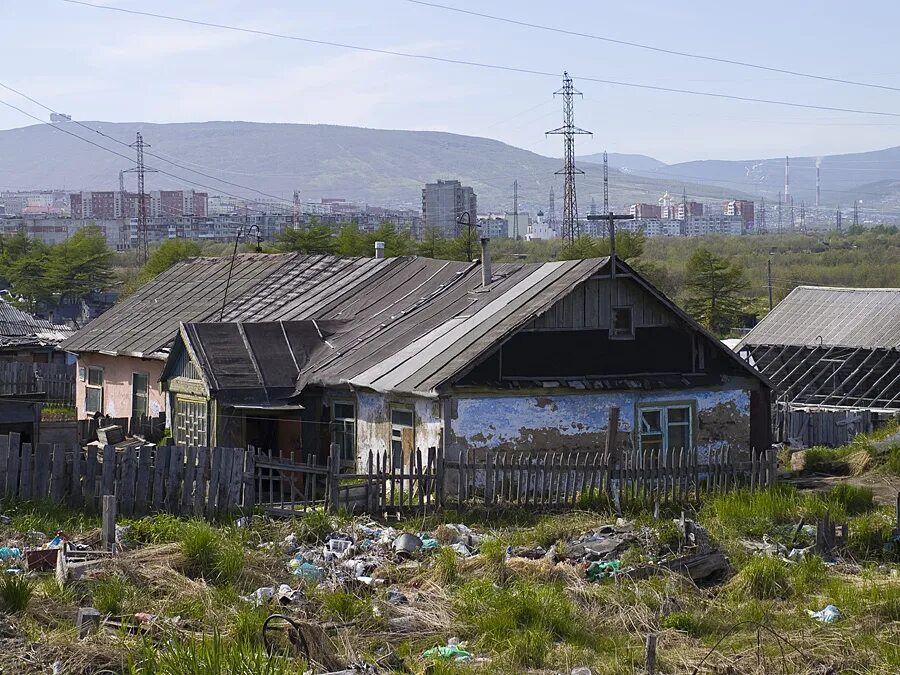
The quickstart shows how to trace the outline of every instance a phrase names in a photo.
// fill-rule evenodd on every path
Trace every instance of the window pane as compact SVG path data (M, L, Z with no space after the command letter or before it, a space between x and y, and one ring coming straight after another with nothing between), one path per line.
M668 448L673 450L682 449L688 449L691 447L690 436L690 427L687 425L670 425L668 429Z
M147 374L137 373L133 373L133 388L135 392L141 392L146 393L148 389L149 383L149 377Z
M85 407L87 412L98 412L102 410L102 389L97 387L87 387L86 392Z
M101 368L89 367L88 370L88 384L98 386L102 386L103 382L103 371Z
M411 427L413 426L413 413L410 411L396 410L392 410L392 425Z
M612 315L612 331L615 336L628 336L632 335L632 307L614 307Z
M688 423L690 420L690 409L687 407L673 407L667 409L668 423Z
M661 433L662 428L661 421L661 410L643 410L641 413L640 429L642 434L649 433Z
M662 447L662 434L646 434L640 436L640 447L644 450L656 450Z
M355 413L353 404L343 403L334 403L334 419L351 419L355 418Z

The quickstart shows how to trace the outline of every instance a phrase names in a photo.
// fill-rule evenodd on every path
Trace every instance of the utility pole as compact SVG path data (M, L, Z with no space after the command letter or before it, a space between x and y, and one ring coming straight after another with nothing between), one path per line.
M800 212L800 228L801 232L806 232L805 221L805 201L801 201Z
M563 238L571 243L578 237L578 220L575 181L575 175L584 173L575 167L575 156L574 139L577 134L591 134L591 132L576 127L574 123L574 97L583 95L574 88L572 78L564 71L563 82L563 87L554 92L554 96L561 95L563 99L564 125L545 134L551 134L564 135L564 168L556 172L556 175L563 174L564 178Z
M767 260L767 276L768 298L769 311L771 312L773 308L773 300L772 277L771 250L770 254Z
M514 227L514 241L519 241L518 213L517 178L513 185L513 203L514 209L513 213Z
M794 205L793 196L790 196L790 229L792 232L796 229L795 218Z
M858 209L859 200L854 198L853 219L853 225L858 227L859 223L859 207Z
M143 260L146 263L149 257L149 239L147 227L147 216L148 218L145 189L145 172L149 171L154 173L155 169L146 169L144 163L144 148L150 146L144 143L141 132L137 132L135 142L129 146L136 149L136 167L126 172L136 172L138 177L138 244L141 248L142 252Z

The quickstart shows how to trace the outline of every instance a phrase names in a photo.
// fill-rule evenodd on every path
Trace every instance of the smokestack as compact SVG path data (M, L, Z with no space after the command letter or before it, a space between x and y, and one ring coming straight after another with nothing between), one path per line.
M375 259L383 259L385 256L385 242L381 241L375 241Z
M480 239L482 252L482 286L485 288L489 287L492 282L491 261L489 246L490 239L487 237L483 237Z
M789 202L790 190L790 161L789 156L786 156L785 161L785 169L784 190L785 202Z

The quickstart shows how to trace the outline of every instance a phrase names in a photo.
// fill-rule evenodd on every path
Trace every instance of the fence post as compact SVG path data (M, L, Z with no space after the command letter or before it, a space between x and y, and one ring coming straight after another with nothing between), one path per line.
M328 462L328 511L331 513L337 513L339 505L339 477L341 464L340 459L340 445L334 443L330 445L330 452Z
M104 550L113 551L116 543L116 496L107 494L102 497L102 542Z
M656 675L656 659L657 637L655 633L647 634L646 643L646 671L647 675Z

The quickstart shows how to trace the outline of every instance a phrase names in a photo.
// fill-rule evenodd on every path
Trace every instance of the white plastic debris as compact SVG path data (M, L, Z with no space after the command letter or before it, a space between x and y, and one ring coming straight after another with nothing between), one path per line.
M830 604L821 610L815 611L807 610L808 615L812 618L820 622L828 624L833 623L842 618L842 615L839 609L833 605Z

